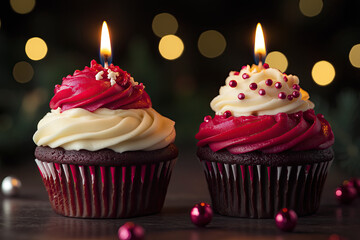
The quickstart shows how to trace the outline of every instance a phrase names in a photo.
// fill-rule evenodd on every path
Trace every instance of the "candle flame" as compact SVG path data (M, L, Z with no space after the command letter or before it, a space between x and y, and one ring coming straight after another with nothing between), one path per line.
M255 58L260 60L261 61L262 61L264 57L265 59L266 53L265 41L263 31L260 23L258 23L256 28L255 39L255 43L254 50Z
M101 38L100 53L101 57L105 58L105 62L109 61L106 59L110 59L111 55L111 45L109 31L106 21L104 21L102 27Z

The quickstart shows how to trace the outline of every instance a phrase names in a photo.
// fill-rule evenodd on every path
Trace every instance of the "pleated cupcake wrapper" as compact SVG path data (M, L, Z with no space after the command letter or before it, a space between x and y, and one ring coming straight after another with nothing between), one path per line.
M71 217L92 218L126 218L157 213L162 209L171 175L173 167L177 159L151 164L124 166L89 166L65 164L46 162L35 159L48 194L51 205L55 212L62 215Z
M285 207L293 209L299 216L308 215L315 213L319 207L322 190L332 161L296 166L275 166L251 165L244 165L230 164L201 160L203 165L212 201L214 211L222 215L251 218L273 218L279 210Z

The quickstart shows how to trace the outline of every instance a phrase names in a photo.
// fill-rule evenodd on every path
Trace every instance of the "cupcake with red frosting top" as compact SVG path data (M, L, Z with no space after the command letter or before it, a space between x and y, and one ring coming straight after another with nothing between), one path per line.
M283 207L294 209L299 216L313 214L318 209L323 185L327 175L327 171L334 157L332 146L334 142L334 136L330 126L323 115L314 113L314 105L309 99L308 93L300 88L298 76L285 74L264 64L259 66L244 66L240 72L232 71L229 75L217 96L212 100L210 105L215 112L215 117L206 116L196 136L199 141L197 154L203 164L213 204L214 210L223 215L256 218L267 218L272 217Z
M35 153L36 161L48 193L50 202L55 212L65 216L89 218L124 218L150 214L159 212L163 205L172 170L178 155L178 148L174 145L175 135L175 130L173 121L161 115L153 109L150 98L145 91L142 83L137 83L127 72L112 64L106 69L93 60L90 66L81 71L77 70L73 74L63 78L62 85L56 85L54 95L50 102L51 112L47 113L40 121L33 139L37 146Z

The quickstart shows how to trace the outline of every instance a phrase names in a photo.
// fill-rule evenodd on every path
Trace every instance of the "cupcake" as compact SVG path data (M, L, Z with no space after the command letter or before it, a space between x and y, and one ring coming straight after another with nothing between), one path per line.
M272 218L281 208L286 207L295 210L299 216L314 214L319 207L320 198L328 170L334 158L332 146L334 142L334 136L329 124L321 114L316 115L313 109L314 105L309 99L308 93L300 88L298 76L285 74L264 64L243 67L240 72L232 71L219 91L219 95L214 98L210 104L215 113L214 117L206 116L196 135L198 141L197 155L203 165L214 210L221 215L251 218Z
M90 67L85 67L83 71L76 70L73 75L63 78L62 85L55 85L55 93L50 102L51 112L47 113L39 122L33 140L37 146L35 151L36 163L38 167L48 194L51 205L55 212L65 216L87 218L126 218L156 213L160 211L163 205L172 170L178 155L178 148L174 145L175 135L174 122L155 111L152 107L151 101L142 83L138 83L125 71L111 64L108 68L104 68L93 59Z

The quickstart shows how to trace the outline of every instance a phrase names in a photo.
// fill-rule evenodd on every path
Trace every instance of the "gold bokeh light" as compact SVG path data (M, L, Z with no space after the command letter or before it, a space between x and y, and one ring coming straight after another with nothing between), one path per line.
M270 52L266 57L265 61L270 67L278 69L282 72L285 72L288 66L288 61L285 55L282 53L278 51L272 51L274 52Z
M30 59L35 61L43 59L46 55L48 50L47 45L44 40L38 37L33 37L26 42L25 49L26 54Z
M152 24L152 29L155 35L159 36L157 37L162 37L166 35L176 34L178 27L178 23L175 17L172 15L168 13L160 13L154 17Z
M304 16L311 17L317 16L322 11L323 5L323 0L300 0L299 3L299 8L301 12Z
M34 0L10 0L10 5L15 12L19 14L25 14L29 13L34 9L36 1Z
M29 82L32 78L34 74L34 71L32 66L28 62L22 61L17 63L16 63L13 68L13 76L16 81L20 83L25 83Z
M182 55L184 49L184 45L181 39L178 37L174 35L167 35L163 37L162 37L159 43L159 51L162 57L168 60L174 60L178 58Z
M335 69L331 63L327 61L323 60L318 62L313 66L312 73L312 77L315 82L316 83L321 86L325 86L329 84L334 80L335 76Z
M226 41L223 35L219 32L215 30L210 30L203 32L200 36L198 40L198 48L201 54L206 57L209 58L214 58L220 56L224 51L226 47Z
M353 66L357 68L360 68L360 44L355 44L357 45L354 45L351 49L349 53L349 58L350 62L352 65Z

